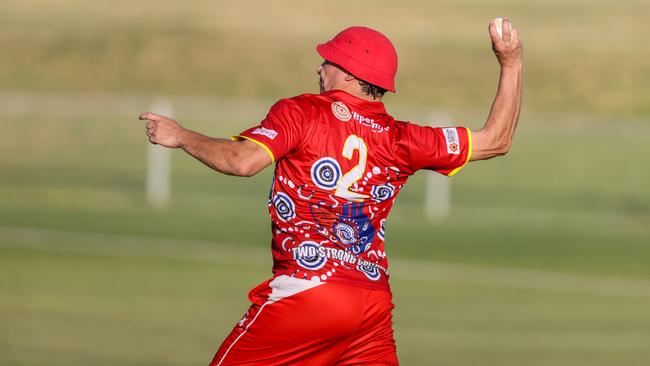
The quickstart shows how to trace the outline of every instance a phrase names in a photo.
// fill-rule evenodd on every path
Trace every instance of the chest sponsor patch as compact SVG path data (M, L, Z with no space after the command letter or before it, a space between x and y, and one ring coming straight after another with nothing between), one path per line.
M253 132L252 130L252 134L257 134L265 136L272 140L273 139L278 135L278 132L274 130L263 128L265 127L259 127L261 128L256 128Z
M352 115L349 109L343 102L339 101L331 103L331 109L333 113L336 118L343 122L349 122L352 117Z
M460 154L460 150L458 133L456 128L443 128L442 130L446 140L447 150L448 154L453 154L457 155Z

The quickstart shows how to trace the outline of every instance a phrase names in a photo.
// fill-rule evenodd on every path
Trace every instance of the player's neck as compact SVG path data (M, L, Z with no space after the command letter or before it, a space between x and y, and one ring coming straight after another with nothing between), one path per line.
M382 98L381 96L377 97L373 97L373 96L365 93L357 83L357 85L351 84L353 85L344 86L341 90L360 99L366 100L372 102L381 102Z

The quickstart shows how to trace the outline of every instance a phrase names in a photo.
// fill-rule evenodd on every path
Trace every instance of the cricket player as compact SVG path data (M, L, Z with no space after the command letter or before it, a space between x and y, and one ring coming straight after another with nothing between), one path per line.
M146 133L151 143L181 149L218 172L239 176L252 176L274 163L274 174L268 202L272 232L273 277L249 291L251 306L222 344L211 362L212 366L243 365L273 366L278 365L398 365L392 326L392 303L387 271L388 265L384 242L386 221L395 199L411 175L422 168L453 176L470 161L482 160L506 154L510 147L519 116L521 94L522 46L517 30L505 18L502 35L493 21L488 25L492 46L500 67L500 79L491 111L483 127L475 131L462 127L433 128L393 119L381 101L385 91L396 92L394 80L398 64L396 51L390 40L378 31L364 27L349 27L315 49L324 61L317 69L320 85L320 94L305 94L279 101L273 105L264 120L230 139L212 138L184 128L172 119L152 113L143 113L139 118L146 121Z

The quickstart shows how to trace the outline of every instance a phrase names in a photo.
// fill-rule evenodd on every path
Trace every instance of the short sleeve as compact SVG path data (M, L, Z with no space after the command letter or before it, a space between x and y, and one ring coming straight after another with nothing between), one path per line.
M263 147L270 155L273 162L281 158L298 147L300 143L304 140L306 115L298 102L293 99L282 99L272 106L265 119L258 125L248 129L237 135L232 137L233 140L242 139L247 139Z
M407 126L408 150L409 164L413 172L422 169L426 169L433 170L448 176L452 176L462 168L471 158L471 132L468 128L460 127L451 127L437 128L425 126L421 126L409 123Z

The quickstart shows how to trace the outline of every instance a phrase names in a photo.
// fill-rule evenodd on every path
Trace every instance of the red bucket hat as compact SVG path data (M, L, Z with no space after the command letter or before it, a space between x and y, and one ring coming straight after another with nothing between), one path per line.
M329 62L339 65L344 68L356 77L367 82L392 92L395 92L394 80L398 66L397 54L393 45L389 39L381 33L370 28L356 26L345 29L328 42L320 44L316 47L318 54Z

